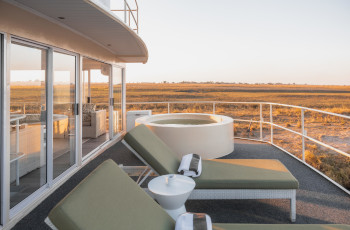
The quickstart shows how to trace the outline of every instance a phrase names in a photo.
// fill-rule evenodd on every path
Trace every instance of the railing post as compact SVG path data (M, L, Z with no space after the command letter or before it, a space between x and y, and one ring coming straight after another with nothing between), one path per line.
M302 136L302 159L305 163L305 136L304 138L305 133L304 120L304 109L301 109L301 120Z
M170 114L170 103L168 101L167 106L168 104L168 114Z
M273 123L272 108L272 104L270 104L270 121L271 129L270 127L271 131L271 144L273 144Z
M263 137L263 129L262 124L263 120L262 113L262 103L260 103L260 141L262 141Z
M14 153L19 153L19 119L17 119L16 122L16 151L15 149L16 152Z
M215 116L216 111L215 102L213 102L213 113Z
M124 21L125 25L127 22L127 7L126 0L124 0Z
M23 103L23 114L26 114L26 110L25 103Z

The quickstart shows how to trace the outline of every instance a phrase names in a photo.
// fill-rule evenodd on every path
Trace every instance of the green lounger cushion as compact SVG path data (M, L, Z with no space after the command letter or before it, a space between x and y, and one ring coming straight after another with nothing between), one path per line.
M155 230L175 230L175 221L151 198L125 173L111 160L107 160L91 173L73 190L60 202L56 206L49 214L50 221L60 230L72 230L113 229L134 230L138 229ZM281 229L286 230L312 230L316 229L333 230L349 230L350 226L346 225L283 225L276 224L272 225L246 224L213 224L213 230L277 230Z
M193 178L196 182L196 188L199 189L297 189L299 185L297 180L280 161L271 159L217 159L215 160L203 160L202 162L203 166L202 173L199 178Z
M107 160L96 169L87 177L71 192L50 212L49 217L51 221L57 228L66 230L81 229L85 230L94 229L144 229L147 225L147 229L158 230L171 229L175 228L174 220L146 193L125 173L111 160Z
M201 176L195 179L197 189L298 189L298 181L286 168L280 161L267 159L263 160L248 159L234 160L224 159L226 160L203 160L202 165L202 172ZM180 160L177 156L163 141L144 125L140 125L129 131L123 139L153 168L161 175L177 173L177 170L180 164Z
M348 225L336 225L338 224L333 225L311 224L217 224L213 225L213 230L349 230L350 226Z
M167 174L176 174L178 168L180 164L180 160L177 156L163 141L144 125L141 124L131 130L125 135L124 139L136 152L140 154L143 159L150 164L152 168L162 175Z

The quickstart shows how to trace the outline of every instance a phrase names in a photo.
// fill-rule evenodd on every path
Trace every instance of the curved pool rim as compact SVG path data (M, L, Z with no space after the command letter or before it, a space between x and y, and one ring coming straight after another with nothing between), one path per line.
M225 156L233 152L234 148L233 137L233 119L227 116L210 114L196 113L174 113L172 114L160 114L141 117L135 120L135 125L144 124L149 128L173 150L180 158L184 155L190 153L195 153L199 155L204 159L213 159ZM161 124L153 123L154 121L167 120L171 119L186 119L209 120L217 121L215 123L205 124Z

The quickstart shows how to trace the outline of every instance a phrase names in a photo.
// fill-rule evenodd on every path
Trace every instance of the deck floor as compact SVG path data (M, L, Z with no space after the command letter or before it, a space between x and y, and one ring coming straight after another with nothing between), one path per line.
M257 142L239 140L235 140L235 151L224 158L251 159L278 159L285 165L298 180L300 184L300 188L297 192L297 218L296 223L305 224L327 223L350 224L350 196L309 168L278 149L270 145ZM208 213L214 222L221 223L269 223L273 224L282 223L290 224L289 213L289 200L214 200L194 201L186 201L187 211ZM142 165L142 163L134 156L120 142L107 150L92 161L72 177L16 225L13 229L49 229L44 222L44 220L52 208L85 177L101 163L105 160L111 158L119 164L128 165Z

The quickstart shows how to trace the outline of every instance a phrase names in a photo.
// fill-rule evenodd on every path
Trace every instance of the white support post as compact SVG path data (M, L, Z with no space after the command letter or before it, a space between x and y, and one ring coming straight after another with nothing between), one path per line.
M270 105L270 121L271 127L270 125L271 133L271 144L273 144L273 117L272 110L273 112L272 105L271 103Z
M213 112L214 116L216 112L216 105L214 101L213 103Z
M301 109L301 120L302 136L302 159L305 163L305 136L304 138L305 133L304 120L304 109Z
M167 105L168 109L168 114L170 114L170 103L168 101Z
M262 103L260 103L260 141L262 141L263 137L263 126L262 128L263 123L262 108Z

